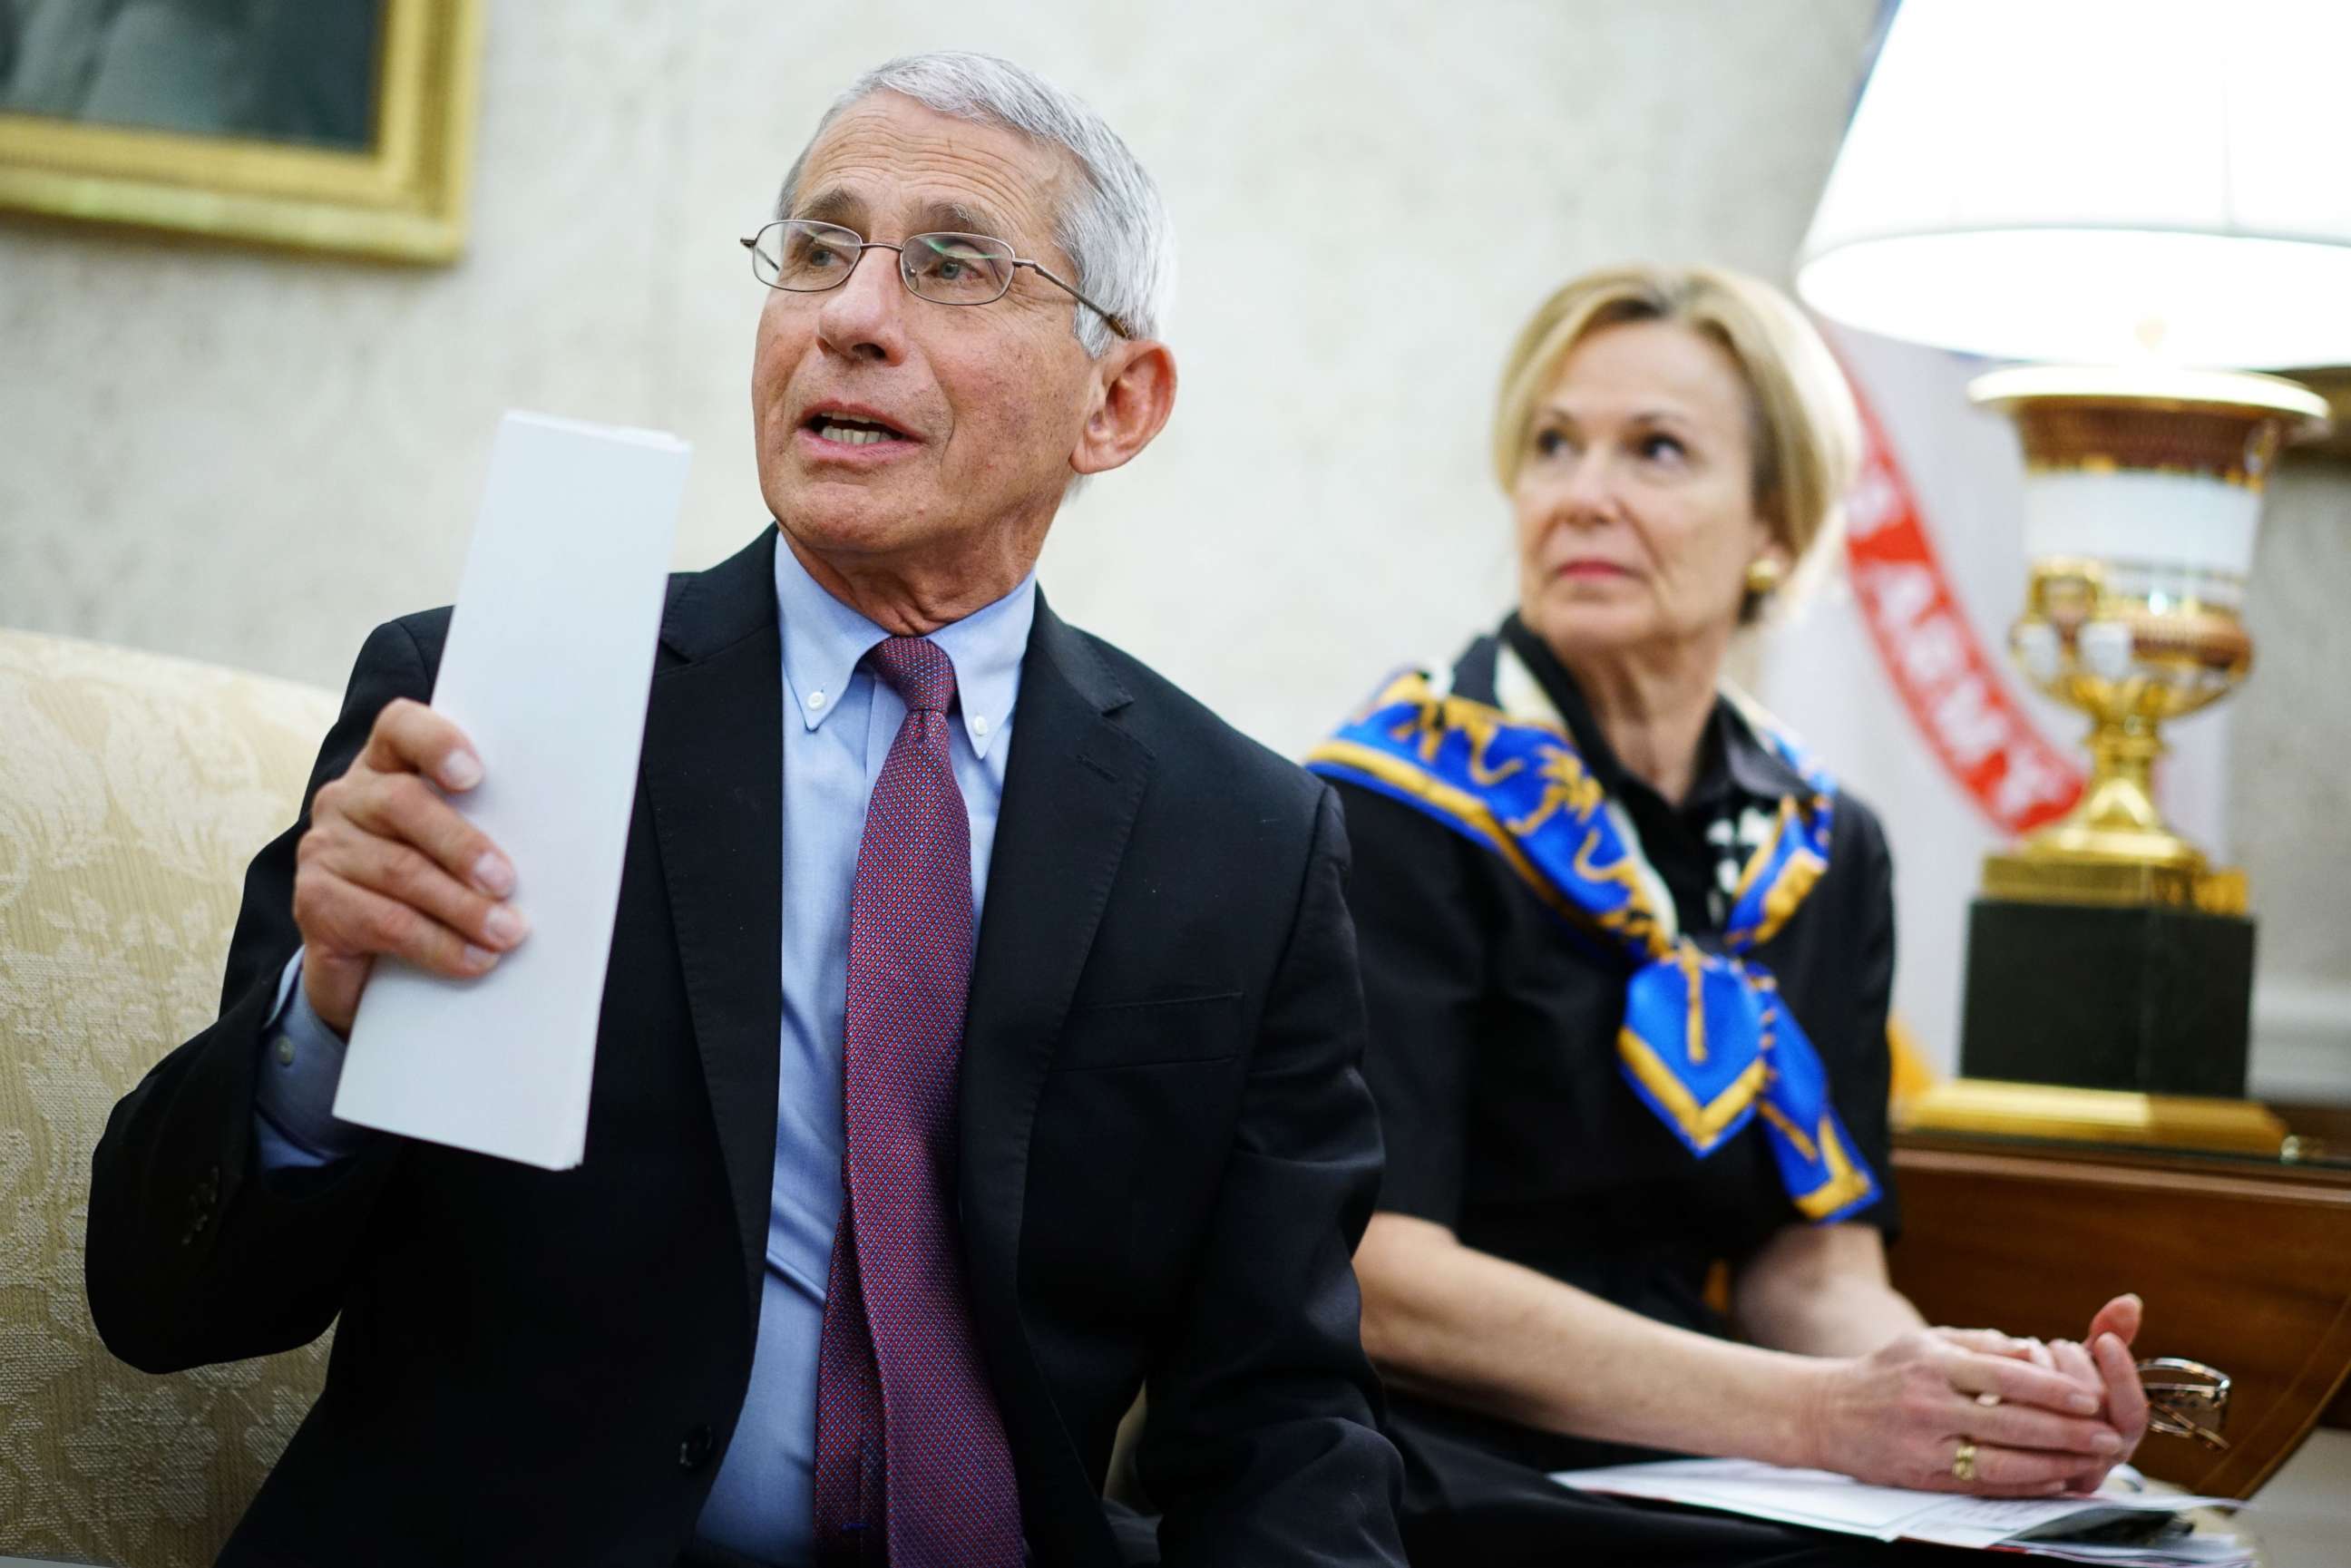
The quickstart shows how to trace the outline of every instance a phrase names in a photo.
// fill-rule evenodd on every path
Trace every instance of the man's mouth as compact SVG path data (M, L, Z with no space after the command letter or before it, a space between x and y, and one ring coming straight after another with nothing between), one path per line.
M820 412L809 416L802 427L826 441L852 446L863 446L888 441L907 439L904 432L877 419L830 412Z

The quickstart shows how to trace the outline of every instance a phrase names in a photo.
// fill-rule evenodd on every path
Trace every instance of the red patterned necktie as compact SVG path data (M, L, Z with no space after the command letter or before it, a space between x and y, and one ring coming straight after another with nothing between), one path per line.
M1019 1494L1008 1447L977 1347L963 1284L955 1213L956 1090L974 934L968 821L951 760L948 710L956 688L950 657L929 640L891 636L866 655L872 669L904 698L908 709L870 798L854 881L846 1008L844 1201L831 1255L820 1352L814 1503L818 1552L823 1562L889 1563L895 1568L1019 1568L1023 1555Z

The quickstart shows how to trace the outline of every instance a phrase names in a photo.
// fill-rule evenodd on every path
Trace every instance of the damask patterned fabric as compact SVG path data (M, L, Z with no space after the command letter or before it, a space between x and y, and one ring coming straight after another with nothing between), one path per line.
M112 1104L159 1059L216 1016L221 972L246 860L294 819L315 748L337 711L332 693L107 646L0 630L0 1552L149 1568L207 1564L285 1446L323 1380L325 1341L288 1355L152 1378L110 1358L91 1327L81 1278L90 1156Z

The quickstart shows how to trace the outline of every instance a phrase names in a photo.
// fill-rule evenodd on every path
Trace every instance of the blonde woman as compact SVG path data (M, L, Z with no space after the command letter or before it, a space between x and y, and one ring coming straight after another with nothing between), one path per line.
M1855 414L1837 368L1802 316L1764 284L1715 269L1621 268L1568 283L1525 326L1503 371L1492 455L1517 523L1518 607L1446 671L1392 679L1311 758L1344 797L1387 1177L1359 1256L1365 1343L1392 1390L1391 1433L1407 1461L1406 1544L1421 1563L1594 1561L1771 1563L1886 1561L1899 1550L1735 1519L1637 1509L1571 1493L1545 1473L1665 1451L1828 1468L1872 1481L2020 1496L2094 1485L2141 1437L2146 1415L2128 1350L2139 1303L2118 1297L2076 1344L1930 1328L1887 1281L1884 1241L1896 1226L1886 1114L1893 927L1891 862L1878 822L1795 739L1723 685L1731 638L1822 550L1855 461ZM1708 1281L1727 1264L1729 1312L1709 1304Z

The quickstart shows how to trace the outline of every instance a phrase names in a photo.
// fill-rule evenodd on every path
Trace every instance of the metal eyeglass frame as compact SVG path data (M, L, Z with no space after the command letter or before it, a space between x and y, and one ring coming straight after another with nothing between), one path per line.
M2231 1380L2227 1374L2207 1364L2183 1358L2159 1357L2137 1362L2137 1369L2149 1403L2149 1429L2162 1434L2190 1438L2212 1449L2226 1450L2230 1445L2218 1430L2225 1423L2231 1390Z
M1120 316L1102 307L1039 262L1011 255L1009 243L988 235L942 231L914 235L896 243L867 240L844 225L803 219L775 219L762 225L754 235L738 239L742 246L753 255L755 277L766 287L786 292L807 293L827 292L846 283L867 250L886 249L897 253L901 283L913 297L952 307L981 306L1001 299L1009 288L1013 275L1008 270L1002 289L987 300L951 301L935 299L917 291L905 266L905 247L922 239L947 237L977 240L1003 247L1008 254L999 258L1008 263L1011 269L1029 268L1099 315L1118 337L1131 340L1136 336ZM758 240L771 230L789 225L807 229L820 229L846 236L857 246L857 258L842 270L838 280L817 288L793 288L760 276L757 265Z

